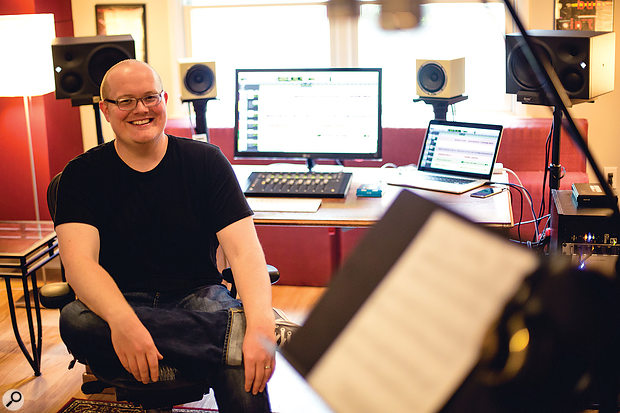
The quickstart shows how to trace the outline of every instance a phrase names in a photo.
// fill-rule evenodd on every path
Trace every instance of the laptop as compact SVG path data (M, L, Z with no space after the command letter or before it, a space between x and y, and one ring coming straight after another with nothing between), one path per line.
M501 125L484 124L438 120L431 120L427 129L417 168L405 168L388 180L387 184L460 194L483 185L491 180L494 166L498 151L503 129Z

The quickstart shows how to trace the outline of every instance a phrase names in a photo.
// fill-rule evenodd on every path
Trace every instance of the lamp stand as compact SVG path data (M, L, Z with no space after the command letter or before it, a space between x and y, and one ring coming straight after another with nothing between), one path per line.
M27 137L29 151L30 169L31 167L32 187L33 193L35 212L35 217L36 221L40 221L39 205L37 187L35 167L34 158L31 127L30 118L29 108L31 103L31 96L24 96L23 98L26 121Z
M29 152L29 157L32 181L32 186L35 211L35 220L40 221L39 205L38 198L36 176L33 148L31 126L29 108L31 104L31 96L23 96L24 108L26 121L27 137ZM25 295L16 301L16 306L19 307L25 306ZM34 304L33 297L34 292L30 291L31 304ZM43 282L46 283L45 269L43 269Z

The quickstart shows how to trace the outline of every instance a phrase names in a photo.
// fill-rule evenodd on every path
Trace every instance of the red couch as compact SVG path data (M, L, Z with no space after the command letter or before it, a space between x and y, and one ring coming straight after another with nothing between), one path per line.
M259 226L257 230L268 261L279 268L282 274L280 284L289 285L326 286L331 276L330 248L328 228ZM515 172L532 195L537 214L541 200L543 188L543 175L545 167L545 143L551 128L551 119L518 119L506 123L497 161ZM347 166L379 166L384 163L390 162L400 166L416 162L425 132L423 128L401 129L387 128L383 130L383 161L344 161ZM561 136L560 164L566 169L560 188L568 190L573 182L588 182L585 158L563 130ZM233 129L210 129L210 141L219 146L232 163L257 164L270 163L263 160L233 160ZM366 230L360 229L343 229L342 240L342 249L344 258L350 252ZM186 120L171 119L165 132L180 136L191 136L191 130ZM513 191L513 212L516 222L519 218L520 197ZM522 227L522 237L531 239L533 232L533 225L526 225ZM583 135L587 138L587 120L577 120L578 125ZM528 204L524 201L524 220L532 219ZM548 207L548 181L544 188L546 203ZM510 236L516 237L517 231L513 229ZM510 182L516 182L512 176Z

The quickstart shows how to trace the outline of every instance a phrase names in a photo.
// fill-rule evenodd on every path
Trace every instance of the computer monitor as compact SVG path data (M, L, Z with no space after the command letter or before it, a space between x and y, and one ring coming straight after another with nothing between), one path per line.
M323 68L319 69L236 69L235 141L235 157L307 159L310 169L315 159L381 159L381 68Z

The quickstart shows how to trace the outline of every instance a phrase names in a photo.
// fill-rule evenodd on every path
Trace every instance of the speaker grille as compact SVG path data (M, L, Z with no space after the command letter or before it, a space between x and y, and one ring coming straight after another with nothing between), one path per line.
M444 69L439 65L435 63L427 63L420 67L418 71L418 84L422 90L429 94L435 94L441 91L446 85L446 75Z
M197 95L202 95L209 91L213 86L215 77L213 71L205 65L201 64L197 64L189 68L185 76L184 81L186 89L190 92Z

